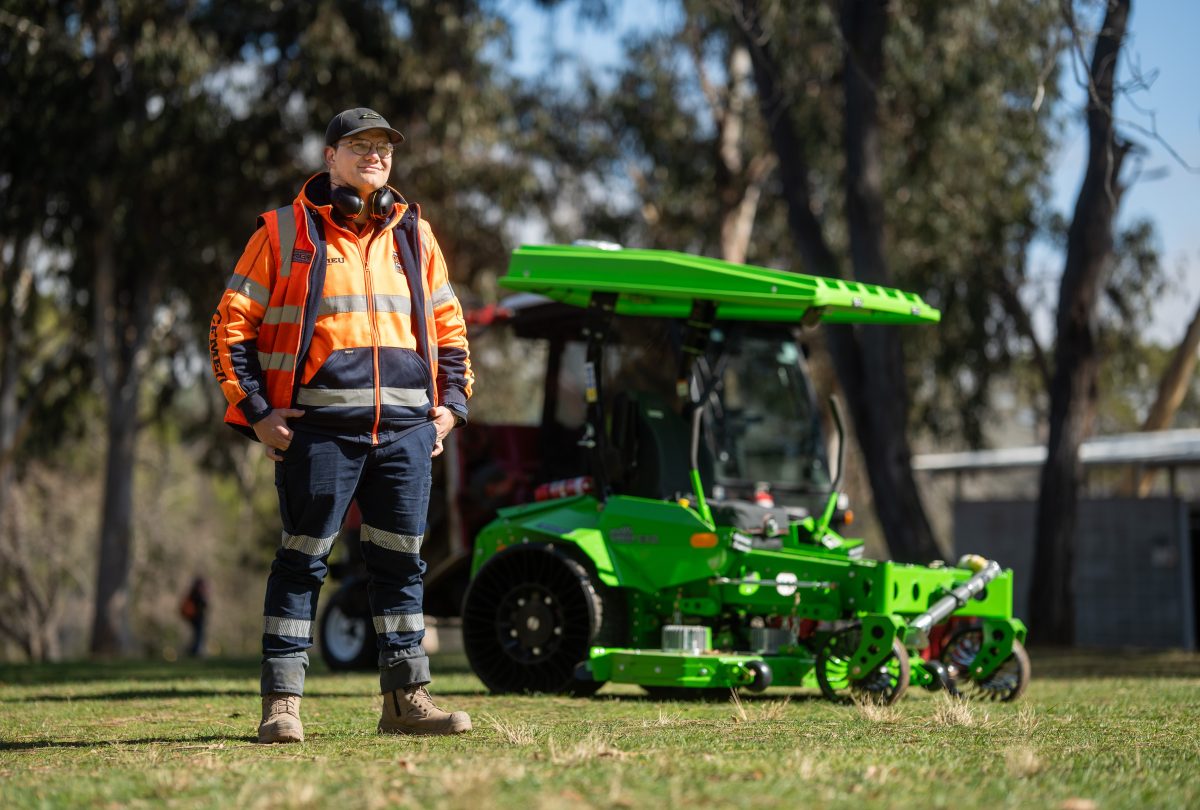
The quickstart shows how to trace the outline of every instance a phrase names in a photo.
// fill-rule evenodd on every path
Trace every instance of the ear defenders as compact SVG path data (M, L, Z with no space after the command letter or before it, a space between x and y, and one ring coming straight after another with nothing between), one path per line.
M397 200L387 185L369 194L365 202L353 189L341 186L334 186L331 191L331 203L337 213L349 220L358 217L365 207L370 218L379 221L384 220L392 210Z

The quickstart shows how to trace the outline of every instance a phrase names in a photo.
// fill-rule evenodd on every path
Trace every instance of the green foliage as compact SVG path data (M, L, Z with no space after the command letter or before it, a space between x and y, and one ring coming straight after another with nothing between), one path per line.
M484 2L381 2L363 1L289 6L268 2L200 5L127 2L85 7L66 2L43 2L40 15L10 3L2 24L16 30L0 51L12 92L1 121L0 246L31 233L38 236L37 251L58 250L68 283L59 296L78 322L61 325L82 342L94 332L97 314L121 336L149 327L151 352L161 360L151 412L170 405L173 390L193 382L200 368L179 358L203 353L204 326L258 213L291 199L306 175L320 167L319 148L326 121L341 108L360 104L378 107L409 136L397 156L394 183L414 201L422 202L444 242L455 279L469 284L480 272L501 270L506 258L508 213L545 204L520 153L525 148L522 112L533 103L498 66L510 48L505 24ZM110 250L116 267L114 300L96 309L97 262Z
M1105 376L1099 388L1095 424L1092 431L1096 435L1139 431L1157 394L1159 382L1162 378L1174 353L1174 349L1142 341L1129 341L1117 331L1108 331L1101 335L1101 349L1107 357ZM1182 429L1200 427L1200 378L1194 376L1171 426Z
M558 219L556 236L563 241L579 238L605 239L636 247L664 248L720 257L722 253L722 218L739 202L750 180L746 175L752 162L769 158L769 147L760 123L751 80L732 74L730 60L738 42L706 3L681 3L677 23L666 32L632 36L624 42L624 60L612 76L580 72L577 90L554 84L542 92L555 99L554 117L569 125L546 133L553 158L560 164L557 178L577 216ZM760 205L746 261L794 266L780 206ZM731 138L732 154L722 154L721 126L726 115L737 133ZM769 196L772 182L768 170L765 182Z
M1010 371L1015 358L1029 354L1030 342L1015 311L1028 284L1027 253L1044 220L1050 155L1059 126L1056 111L1061 24L1057 7L1023 0L973 0L957 4L901 3L893 8L885 48L884 83L879 87L888 261L896 286L916 291L944 312L937 341L913 332L903 333L915 400L911 422L939 440L962 436L969 445L982 445L991 409L992 381ZM666 247L719 256L720 221L730 183L723 174L715 115L701 80L707 78L721 99L729 99L729 53L739 39L730 4L708 0L679 0L679 25L663 35L631 39L614 78L584 75L578 95L559 104L576 109L569 132L580 133L574 143L554 154L586 175L572 200L582 213L560 235L605 237L636 246ZM836 9L828 4L762 3L763 26L780 67L779 85L796 128L804 136L813 210L843 266L849 266L844 209L842 76L844 56ZM778 175L770 175L758 211L748 260L803 271L791 245ZM754 104L737 144L743 164L770 149Z
M895 16L888 44L887 135L889 256L898 283L924 292L944 312L937 342L908 352L910 379L927 381L931 394L918 400L913 419L940 439L961 435L971 447L984 442L993 379L1010 371L1013 358L1030 350L1008 298L1027 286L1027 248L1037 232L1039 210L1046 204L1049 165L1056 129L1057 71L1060 25L1054 5L1015 0L951 4L905 4Z

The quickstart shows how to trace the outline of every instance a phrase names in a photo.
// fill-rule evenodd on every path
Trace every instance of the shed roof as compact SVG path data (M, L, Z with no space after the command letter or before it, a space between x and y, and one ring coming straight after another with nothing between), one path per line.
M1107 466L1138 465L1152 467L1200 466L1200 429L1182 429L1178 430L1117 434L1093 438L1083 442L1080 452L1081 462L1086 466ZM1043 444L1032 446L961 452L924 454L913 457L914 470L932 472L972 472L1010 470L1037 467L1044 464L1047 450Z

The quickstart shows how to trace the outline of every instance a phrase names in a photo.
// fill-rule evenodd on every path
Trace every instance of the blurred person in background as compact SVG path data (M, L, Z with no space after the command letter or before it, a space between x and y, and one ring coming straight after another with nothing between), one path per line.
M192 640L187 653L190 657L203 657L205 644L207 613L209 602L209 583L204 577L197 576L193 580L180 605L181 616L188 622L192 630Z

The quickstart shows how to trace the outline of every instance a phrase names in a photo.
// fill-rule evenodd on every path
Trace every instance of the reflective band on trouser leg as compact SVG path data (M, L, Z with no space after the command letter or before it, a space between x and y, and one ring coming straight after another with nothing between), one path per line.
M322 538L310 535L292 534L285 531L269 576L264 609L263 654L267 657L296 654L307 650L313 642L313 628L319 591L327 572L327 561L337 533Z
M424 564L419 555L421 540L424 534L430 487L430 459L435 433L431 423L406 434L401 439L370 449L356 498L362 512L361 548L371 579L369 594L372 614L380 648L381 685L384 691L415 683L428 682L428 662L421 645L425 632L422 614Z
M329 554L336 539L336 533L328 537L318 538L305 535L290 535L286 531L282 533L281 544L282 548L298 551L305 555L323 557Z
M264 633L270 635L311 640L312 636L312 622L307 620L270 616L264 616Z
M328 570L327 561L356 488L364 459L363 454L354 452L354 445L340 442L333 438L295 431L285 461L274 465L283 531L267 584L264 608L263 654L265 661L281 658L304 657L313 640L318 594ZM264 672L271 668L264 664Z
M411 633L424 630L423 613L397 614L373 616L373 623L377 634L384 635L391 633Z
M371 576L369 594L375 631L381 638L381 648L406 649L419 645L424 637L424 626L422 609L423 593L423 576L426 566L419 556L420 536L383 530L364 522L360 535L362 554ZM370 511L360 493L359 502L365 512Z
M364 525L361 530L360 539L362 543L371 543L390 550L411 554L419 554L423 539L421 535L409 535L390 532L370 526Z

